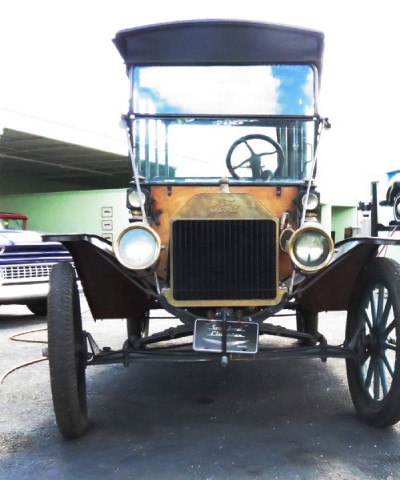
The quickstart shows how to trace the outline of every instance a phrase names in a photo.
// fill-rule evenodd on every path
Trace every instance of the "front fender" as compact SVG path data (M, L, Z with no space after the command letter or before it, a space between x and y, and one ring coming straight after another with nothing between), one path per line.
M377 255L381 246L390 245L400 246L400 240L371 237L354 237L335 244L335 255L332 261L325 269L310 277L303 279L296 278L293 294L294 298L302 305L312 312L317 313L322 311L343 310L347 310L354 287L360 274L371 259Z
M111 244L100 236L83 234L75 235L43 235L43 241L56 241L61 243L65 246L72 256L79 280L80 280L93 317L96 319L138 317L144 312L149 309L156 296L156 288L144 278L137 277L119 263L112 251Z

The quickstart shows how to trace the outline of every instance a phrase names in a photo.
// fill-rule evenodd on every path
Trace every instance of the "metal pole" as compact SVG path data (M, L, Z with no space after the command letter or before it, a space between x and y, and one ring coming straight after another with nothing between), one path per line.
M378 204L377 199L377 182L372 182L371 185L372 202L371 207L371 236L376 237L378 236L378 212L377 208Z

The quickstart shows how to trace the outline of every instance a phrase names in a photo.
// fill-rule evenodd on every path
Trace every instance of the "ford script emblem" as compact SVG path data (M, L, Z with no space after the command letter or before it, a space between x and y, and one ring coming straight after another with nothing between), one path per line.
M210 211L211 213L226 214L234 214L238 212L239 210L239 204L234 200L224 199L220 199L215 205L211 206Z

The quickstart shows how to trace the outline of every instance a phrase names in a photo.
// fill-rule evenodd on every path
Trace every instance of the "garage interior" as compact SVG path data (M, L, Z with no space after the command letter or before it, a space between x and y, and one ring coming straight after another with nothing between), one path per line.
M0 140L0 211L22 213L28 216L28 229L43 232L63 233L74 232L97 234L112 240L114 233L120 230L129 220L125 197L126 189L132 176L128 155L123 155L85 146L11 128L4 128ZM102 215L104 209L113 214L106 219Z
M29 133L8 128L4 128L3 132L0 136L0 195L62 191L126 188L131 177L131 169L128 155L125 156L49 138L35 134Z

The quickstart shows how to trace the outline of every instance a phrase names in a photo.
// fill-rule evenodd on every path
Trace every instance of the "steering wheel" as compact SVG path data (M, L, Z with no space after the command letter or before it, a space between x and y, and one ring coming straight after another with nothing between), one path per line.
M243 178L235 171L239 169L246 168L251 169L252 178L255 179L270 180L281 175L281 173L285 158L282 148L275 140L268 136L260 134L251 134L242 137L237 140L231 145L226 158L226 164L229 171L233 178L239 179ZM233 162L232 160L234 151L243 143L248 149L250 156L241 162L240 160ZM277 167L275 171L265 169L262 160L262 156L277 155ZM253 147L250 143L255 140L260 140L268 143L273 146L273 151L265 151L257 154L253 148L257 142L253 142Z

